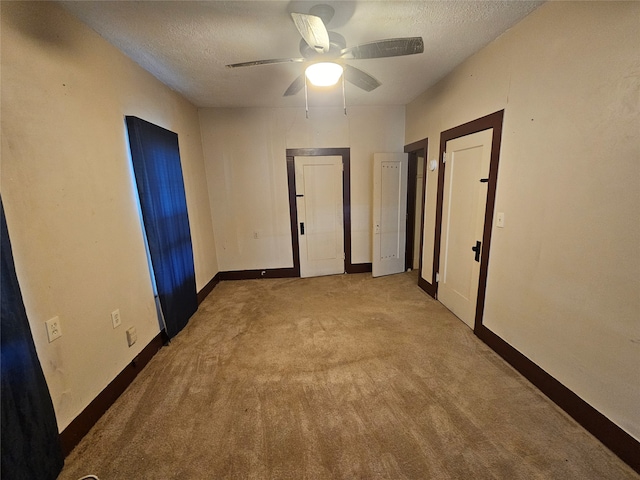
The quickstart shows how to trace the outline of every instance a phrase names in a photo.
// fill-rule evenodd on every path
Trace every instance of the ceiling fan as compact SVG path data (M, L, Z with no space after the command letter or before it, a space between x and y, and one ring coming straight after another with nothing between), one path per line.
M333 6L322 4L311 8L309 14L291 13L294 24L302 37L299 49L302 57L259 60L225 65L229 68L235 68L268 64L291 63L309 63L310 67L293 81L283 95L288 96L297 94L306 84L306 76L315 85L315 81L311 78L313 67L317 65L333 65L336 70L333 83L326 83L321 86L334 85L343 74L343 79L368 92L373 90L382 84L377 79L365 72L344 62L346 60L370 59L409 55L423 53L424 49L423 39L419 37L412 37L385 39L355 46L347 47L344 37L337 33L328 31L326 27L335 14Z

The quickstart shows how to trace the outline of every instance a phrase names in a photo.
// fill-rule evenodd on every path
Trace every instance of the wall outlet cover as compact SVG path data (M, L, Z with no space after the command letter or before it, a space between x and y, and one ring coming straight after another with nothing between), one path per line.
M120 313L119 309L117 309L112 312L111 311L111 316L113 327L114 329L121 325L121 320Z
M130 327L126 332L127 340L129 348L130 347L137 341L137 335L136 328L134 327Z
M59 318L57 316L50 319L45 322L47 330L48 340L50 344L52 342L61 336L62 336L61 326Z

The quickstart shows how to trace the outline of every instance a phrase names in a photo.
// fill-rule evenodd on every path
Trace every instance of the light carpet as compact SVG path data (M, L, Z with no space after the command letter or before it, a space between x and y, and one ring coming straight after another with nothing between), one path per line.
M131 479L629 479L640 477L475 337L470 329L438 302L421 292L415 272L374 279L370 274L344 275L303 279L268 279L220 283L202 304L186 328L167 346L162 349L68 457L60 480L95 474L102 480Z

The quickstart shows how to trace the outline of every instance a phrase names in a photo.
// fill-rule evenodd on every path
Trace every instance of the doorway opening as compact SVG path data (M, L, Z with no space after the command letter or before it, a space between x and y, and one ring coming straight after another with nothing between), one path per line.
M408 162L407 212L406 233L405 270L418 269L418 282L424 290L426 281L422 276L422 265L424 222L424 213L426 193L428 138L404 146L404 152L408 154Z

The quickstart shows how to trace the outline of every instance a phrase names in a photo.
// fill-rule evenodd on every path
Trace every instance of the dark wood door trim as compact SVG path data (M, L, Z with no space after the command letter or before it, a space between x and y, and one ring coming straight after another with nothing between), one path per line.
M296 192L295 183L295 172L294 155L289 155L289 151L288 149L286 158L287 164L288 194L289 199L290 221L292 247L293 263L293 273L295 277L300 277L300 259L299 254L298 223L295 192Z
M416 182L418 166L417 165L417 151L408 152L408 165L407 174L408 178L407 187L406 227L405 267L405 271L410 268L413 269L414 249L416 198Z
M362 265L354 265L351 261L351 233L350 202L350 148L305 148L301 149L287 149L286 151L290 214L291 220L291 232L294 269L300 277L300 264L298 234L297 224L298 225L296 202L295 169L294 158L297 156L341 156L343 165L343 219L344 241L344 250L345 256L344 265L346 273L358 273L364 271Z
M428 153L428 138L409 144L404 147L404 152L409 154L409 160L410 166L412 154L417 160L417 156L420 151L424 151L424 162L422 186L422 196L420 204L422 207L420 229L419 267L418 285L426 292L430 295L435 298L435 282L429 283L422 275L423 259L424 227L424 213L426 194L427 167L428 163L427 159ZM417 164L414 160L415 169L414 176L417 174ZM413 237L410 244L413 248ZM415 200L415 189L413 195ZM407 236L409 233L409 229L407 229ZM408 202L411 200L408 197ZM409 241L406 245L409 246ZM412 232L415 233L411 227Z
M438 184L436 211L433 266L434 264L432 282L435 286L436 296L437 292L436 274L439 270L441 231L445 165L443 158L447 141L489 129L493 129L492 138L492 147L483 234L483 245L480 263L479 283L474 326L474 332L478 332L482 325L487 277L490 246L495 202L499 158L500 154L501 138L504 110L494 113L442 132L440 140Z

